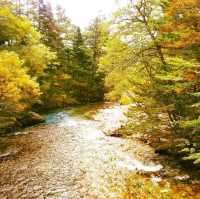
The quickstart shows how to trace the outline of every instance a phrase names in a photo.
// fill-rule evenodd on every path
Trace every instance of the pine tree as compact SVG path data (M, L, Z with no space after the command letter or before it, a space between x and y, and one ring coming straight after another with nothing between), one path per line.
M87 48L85 45L83 40L81 31L79 27L78 26L74 35L73 43L72 48L72 53L73 66L72 70L73 86L73 94L77 100L78 99L83 103L91 101L90 100L89 91L89 84L91 72L91 60L88 49Z
M108 30L107 30L102 18L97 16L89 27L85 34L86 34L86 42L91 52L92 62L92 76L93 78L91 86L93 90L93 98L97 100L103 100L104 96L104 90L105 92L104 85L104 75L103 73L99 71L99 67L100 59L104 54L105 45L108 39Z

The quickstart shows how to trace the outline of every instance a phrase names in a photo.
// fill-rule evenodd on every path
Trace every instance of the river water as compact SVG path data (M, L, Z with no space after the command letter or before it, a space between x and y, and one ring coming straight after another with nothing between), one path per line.
M46 123L41 125L25 129L24 131L15 133L15 135L3 139L9 144L10 148L6 154L1 155L0 162L0 199L30 199L41 199L45 198L52 199L115 199L132 198L123 196L126 189L126 180L129 175L136 172L146 176L154 183L158 183L162 180L159 174L165 167L159 162L157 157L153 150L148 146L132 139L126 139L108 136L105 135L106 132L117 130L123 124L127 122L125 114L128 110L127 106L112 105L99 109L92 119L87 119L80 114L71 114L71 110L65 111L59 111L46 115Z

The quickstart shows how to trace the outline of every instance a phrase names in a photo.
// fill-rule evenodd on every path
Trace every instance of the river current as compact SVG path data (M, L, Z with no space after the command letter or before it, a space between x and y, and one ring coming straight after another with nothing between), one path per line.
M162 171L163 167L156 159L153 149L145 145L131 139L125 139L117 137L106 136L105 132L115 131L128 121L125 114L129 108L126 106L114 105L98 110L92 119L86 119L80 115L70 114L70 111L59 111L46 115L46 123L41 125L25 129L24 131L15 133L15 135L11 136L6 140L11 147L12 154L4 157L0 159L0 199L30 199L44 199L42 198L54 199L121 199L125 184L125 180L132 172L149 173L149 178L154 182L161 180L155 174Z

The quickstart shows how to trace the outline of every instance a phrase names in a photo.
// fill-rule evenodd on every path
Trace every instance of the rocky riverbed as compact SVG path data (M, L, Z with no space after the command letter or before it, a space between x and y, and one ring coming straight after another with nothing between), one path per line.
M90 107L87 111L76 113L73 109L58 111L46 115L46 122L41 125L25 129L24 131L15 133L14 135L1 138L1 143L7 143L8 147L1 153L0 160L0 198L3 199L41 199L45 198L52 199L136 199L177 198L200 198L199 180L193 180L188 184L185 180L190 178L189 174L183 172L178 168L172 168L162 163L152 148L145 144L135 138L128 139L124 138L107 136L106 133L117 130L123 124L127 122L125 114L128 110L128 106L112 105L107 105L97 109ZM88 111L88 110L94 114L89 118L84 117ZM171 168L173 172L169 172Z

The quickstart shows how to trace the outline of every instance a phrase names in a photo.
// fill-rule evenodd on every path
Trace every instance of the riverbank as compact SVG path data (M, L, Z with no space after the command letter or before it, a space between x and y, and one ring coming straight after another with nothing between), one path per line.
M21 113L20 115L11 117L0 117L0 137L5 136L6 136L9 134L11 134L17 131L34 125L43 123L45 121L42 115L42 114L37 113L32 111L28 111L28 112Z
M109 135L113 136L126 138L131 139L138 139L139 141L152 147L157 154L165 159L164 161L173 162L173 164L176 164L182 168L182 170L186 170L192 174L193 176L197 175L200 179L200 169L199 171L200 165L198 164L194 164L194 160L185 158L184 157L188 156L188 152L182 149L192 147L193 139L191 142L191 139L182 133L177 132L172 130L170 126L170 122L167 115L163 113L155 122L152 118L149 119L145 113L141 111L135 111L136 107L132 106L129 110L127 114L128 118L128 122L116 131L113 132ZM197 143L199 138L196 136L196 141Z

